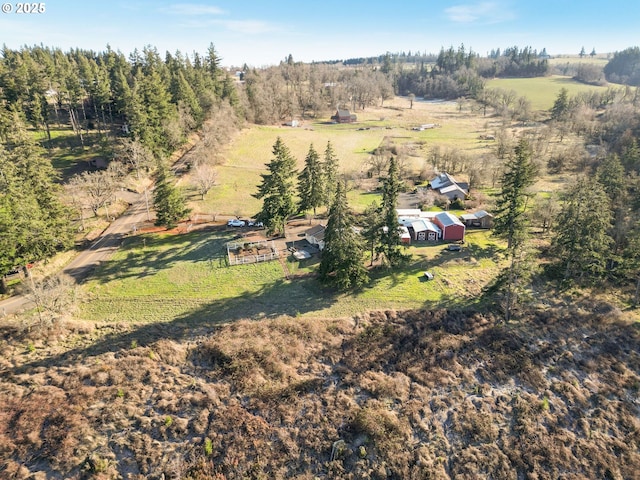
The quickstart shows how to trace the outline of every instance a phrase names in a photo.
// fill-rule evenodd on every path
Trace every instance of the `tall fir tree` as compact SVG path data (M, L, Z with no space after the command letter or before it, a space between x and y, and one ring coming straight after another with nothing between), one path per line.
M159 226L164 226L168 228L174 227L180 220L185 218L189 214L190 210L186 205L185 199L179 189L174 185L167 169L161 162L158 162L158 167L154 192L154 206L156 213L156 219L155 224Z
M298 177L299 211L303 211L312 210L314 218L317 212L317 208L324 204L325 182L324 172L317 153L311 144L305 160L305 164L304 168Z
M552 254L557 260L557 265L565 282L576 282L583 284L596 281L604 277L607 261L610 255L613 241L608 233L611 220L610 202L604 189L599 183L581 177L576 183L569 187L565 195L566 199L556 220L555 234L552 240L551 250Z
M635 285L633 297L633 305L636 307L640 306L640 221L637 221L630 232L629 238L624 251L624 257L625 261L622 264L623 273L629 277L633 281Z
M398 166L395 158L391 156L387 177L383 179L381 212L382 222L382 231L380 235L380 241L377 248L377 253L382 256L383 260L388 266L393 267L399 266L408 260L408 256L402 252L402 248L397 210L397 203L402 183L399 177Z
M496 203L493 234L507 241L506 254L509 263L507 269L501 277L502 284L500 289L503 296L503 306L507 323L511 319L513 311L524 295L525 289L531 270L529 262L530 258L527 242L529 237L529 220L527 214L528 203L531 196L530 187L534 184L537 169L531 158L532 152L530 147L526 140L522 139L514 149L514 153L507 162L501 180L501 192Z
M363 225L362 234L369 250L370 258L370 266L377 260L376 250L381 240L381 235L383 231L383 220L380 207L376 201L374 201L365 209L362 221Z
M505 164L505 169L501 179L501 193L497 198L493 226L493 234L507 241L507 251L517 250L528 238L527 231L529 224L526 214L529 200L532 196L529 190L535 181L537 169L531 158L531 149L527 141L522 139L514 149L514 153Z
M606 156L596 170L596 179L602 186L609 199L612 213L611 222L609 233L614 242L612 255L609 261L609 268L613 267L613 265L619 263L618 256L624 247L630 226L630 219L629 196L626 181L627 177L623 166L618 155L614 154Z
M566 119L569 111L569 105L568 90L563 87L560 91L557 97L551 110L551 119L558 121L562 121Z
M339 161L335 153L332 144L328 140L324 155L322 166L325 182L325 190L324 194L325 204L329 209L335 197L335 193L338 181L338 175Z
M262 182L258 187L258 191L253 197L263 200L262 210L256 214L256 220L264 224L268 234L285 234L286 223L289 217L296 212L295 191L296 161L282 139L278 137L273 147L273 158L267 166L268 173L261 174Z
M362 287L368 280L368 273L366 268L363 264L363 245L362 238L354 229L354 217L348 206L344 183L340 181L336 187L336 193L333 204L330 209L324 240L325 244L319 267L319 279L324 284L338 289L342 291L352 290Z

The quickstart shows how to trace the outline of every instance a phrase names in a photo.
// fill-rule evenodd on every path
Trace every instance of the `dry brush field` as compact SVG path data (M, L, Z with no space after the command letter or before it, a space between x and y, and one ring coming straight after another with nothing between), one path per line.
M632 479L640 467L640 340L637 323L627 322L619 311L598 304L585 304L568 313L562 309L531 311L519 323L500 325L491 314L457 311L382 311L346 318L326 320L283 317L258 321L244 320L214 329L178 323L139 326L60 322L49 329L26 331L15 324L1 328L0 398L0 477L5 478L73 478L358 479L489 479Z

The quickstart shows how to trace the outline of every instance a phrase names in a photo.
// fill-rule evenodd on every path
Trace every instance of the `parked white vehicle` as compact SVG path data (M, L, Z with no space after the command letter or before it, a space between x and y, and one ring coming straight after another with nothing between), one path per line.
M241 220L237 219L231 219L227 222L227 226L238 227L243 227L245 226L245 222Z

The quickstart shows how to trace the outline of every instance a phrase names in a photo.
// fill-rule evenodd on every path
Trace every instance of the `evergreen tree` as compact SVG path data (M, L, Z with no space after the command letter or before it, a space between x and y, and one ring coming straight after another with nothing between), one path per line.
M12 129L8 132L5 145L0 145L0 276L13 267L48 258L59 251L68 248L72 245L73 238L69 220L69 213L60 200L60 188L55 182L57 176L49 161L44 158L41 151L27 132L20 117L15 112L12 116Z
M280 233L284 234L287 220L296 210L295 189L296 161L280 137L278 137L273 147L273 158L267 166L269 173L261 174L262 180L254 197L263 200L263 207L256 216L256 220L264 223L268 234Z
M382 231L380 235L380 242L376 250L378 254L382 255L384 261L388 266L395 267L402 264L408 260L408 256L401 251L401 242L398 217L397 214L397 203L398 197L402 183L399 178L397 163L394 157L390 158L387 178L383 179L381 212L382 222Z
M517 250L527 239L527 231L529 224L526 212L531 194L528 189L534 184L537 169L531 158L531 149L527 141L522 139L514 149L514 155L510 157L505 166L505 170L501 179L501 192L496 202L495 215L493 229L495 235L507 241L507 251Z
M640 149L636 139L632 138L629 144L625 146L622 152L621 156L621 160L624 166L627 171L635 170L636 172L640 173Z
M329 209L335 197L335 193L338 181L338 170L339 162L337 156L336 156L330 141L328 141L324 154L324 158L322 166L325 180L325 190L324 194L325 204Z
M228 101L231 106L235 109L238 108L240 102L236 88L233 79L228 73L224 78L222 85L221 94L221 99Z
M381 241L381 235L383 231L383 220L380 207L376 201L373 201L365 210L363 216L363 224L362 235L370 251L371 261L371 266L376 259L376 251Z
M354 229L354 219L347 202L345 187L343 182L339 182L336 188L336 196L330 210L324 238L325 243L319 268L319 278L322 283L343 291L356 289L364 285L368 280L368 273L363 264L363 252L362 239Z
M624 168L618 156L614 154L606 157L598 167L596 171L596 179L602 186L609 199L612 215L609 233L614 242L614 246L613 251L614 255L619 254L623 246L627 236L629 225L629 220L628 216L629 210L629 199L626 184L626 177ZM610 266L618 261L612 257L610 262Z
M518 303L524 293L524 289L530 269L528 263L529 257L527 245L529 223L527 215L528 200L531 196L529 189L534 183L537 169L531 159L531 149L528 143L523 138L514 149L514 154L507 162L501 180L501 192L496 203L493 234L507 241L506 254L509 264L502 277L504 300L505 319L508 323L511 317L513 309Z
M624 261L622 264L623 272L633 280L635 284L635 292L633 298L633 305L637 308L640 304L640 220L630 232L629 239L624 252Z
M201 107L192 88L187 81L182 71L178 71L173 77L171 87L171 91L173 103L186 105L190 114L193 118L199 127L204 119L204 115Z
M311 144L307 155L305 159L305 166L298 178L299 182L298 188L299 196L299 211L313 210L313 214L315 218L317 208L324 204L324 174L322 170L322 166L319 160L319 156Z
M569 105L568 90L563 87L560 91L557 97L551 110L551 117L553 120L560 121L566 120L569 110Z
M552 241L551 251L554 256L566 282L577 281L582 284L589 280L594 281L604 276L607 260L610 253L612 240L608 233L611 220L610 202L602 186L597 182L590 181L585 178L581 178L566 191L566 200L556 220L555 235Z
M155 224L169 228L173 227L191 211L186 206L185 199L182 194L172 182L166 167L159 162L154 194L154 206L156 213L156 219Z

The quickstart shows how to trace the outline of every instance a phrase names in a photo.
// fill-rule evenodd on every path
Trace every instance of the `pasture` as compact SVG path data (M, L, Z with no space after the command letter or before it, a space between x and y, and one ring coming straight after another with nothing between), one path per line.
M248 126L228 145L223 153L224 162L217 167L218 177L217 184L202 202L196 194L191 195L191 206L196 213L242 216L252 216L260 210L261 202L253 197L261 180L260 174L265 172L265 166L272 158L272 147L277 137L281 137L297 160L299 169L303 169L304 159L311 143L322 157L328 141L332 144L342 171L355 181L355 188L349 192L349 202L353 209L361 213L378 196L370 192L375 183L359 181L365 178L373 151L379 146L390 145L402 150L405 163L414 174L429 166L427 160L429 153L436 147L446 151L459 151L473 162L480 161L490 152L495 144L480 139L480 135L495 134L504 124L503 119L488 112L486 116L471 100L461 103L415 100L412 107L406 97L396 97L382 106L368 107L363 111L357 110L358 122L353 124L333 124L326 118L305 121L295 128L280 125L268 126ZM548 119L548 112L562 87L567 88L570 96L583 91L606 88L584 85L567 77L552 76L540 78L514 79L498 79L489 81L486 87L517 91L518 96L525 96L531 100L535 116L540 120ZM436 127L420 131L413 128L425 124L436 124ZM512 132L521 127L514 123L510 125ZM181 184L188 188L187 177Z
M83 288L89 301L82 303L81 317L90 320L140 323L182 321L216 323L245 318L271 318L283 315L319 318L350 316L380 308L410 309L446 305L467 305L481 300L483 291L500 270L500 244L487 232L470 232L463 252L445 252L442 245L419 245L409 247L411 261L407 267L395 271L373 268L370 283L358 293L345 295L322 289L315 278L317 259L298 261L288 257L285 261L227 267L224 244L240 232L218 226L211 229L179 234L146 234L129 237L111 260L98 269L93 279ZM193 194L190 200L195 213L251 217L260 209L260 201L253 197L266 163L271 160L273 143L279 135L296 158L300 170L311 143L321 156L329 140L332 144L343 172L355 180L349 195L350 206L360 212L380 195L371 191L376 182L363 179L372 151L380 145L394 145L401 149L408 165L416 171L423 167L430 151L435 147L458 149L470 158L479 160L493 149L493 143L480 139L480 135L495 133L503 121L499 116L485 116L471 103L415 101L411 109L407 98L397 97L384 105L357 112L358 124L339 125L320 120L303 122L298 128L279 126L250 126L239 133L223 152L224 162L218 166L218 183L202 201ZM553 102L560 85L572 85L571 80L547 78L511 83L523 92L536 90L536 82L547 86L538 93L538 103ZM558 190L562 185L542 177L540 191ZM422 274L427 269L435 274L434 281L423 281ZM437 124L436 128L419 131L413 128L426 123ZM189 189L187 175L180 179L181 186ZM514 123L509 128L515 133L518 126Z
M234 238L236 231L218 227L176 235L162 234L145 234L128 238L112 258L98 269L93 277L83 288L86 301L82 304L79 317L87 320L108 322L143 323L179 321L215 324L245 318L274 318L280 316L331 318L355 315L370 310L386 308L420 308L439 304L462 305L477 302L484 288L498 272L495 256L498 245L487 231L478 231L468 236L468 241L461 253L445 251L443 245L423 244L407 247L412 259L406 268L393 271L374 267L370 284L358 293L345 295L324 289L318 284L314 274L318 259L297 261L291 257L278 261L236 266L227 266L225 243ZM435 273L434 281L425 282L421 274L427 269Z
M407 99L398 97L381 107L370 107L363 111L357 111L358 122L354 124L332 124L324 120L303 122L301 126L296 128L281 126L252 126L243 130L226 149L223 163L217 167L218 173L217 184L202 201L194 194L191 199L194 211L207 214L220 214L242 216L253 216L260 208L261 202L253 197L261 180L260 174L266 171L265 166L272 158L272 148L277 136L281 137L297 160L299 169L303 168L310 144L322 156L329 140L339 160L341 170L351 178L364 179L369 168L368 163L374 150L381 145L395 145L404 150L406 163L411 171L418 172L422 169L429 151L434 147L460 150L472 157L478 157L487 151L487 143L478 139L481 133L494 133L499 123L499 119L483 116L471 110L468 105L461 109L455 102L433 102L415 101L411 109ZM349 193L350 204L357 211L361 211L378 196L370 193L370 188L360 186ZM436 128L417 131L412 129L423 124L437 124Z
M505 90L513 90L517 92L518 96L523 96L529 99L532 105L533 111L546 111L550 110L561 89L566 87L570 97L583 92L587 92L595 90L605 90L609 87L603 86L594 86L581 83L575 81L569 77L553 75L548 77L524 78L508 78L494 79L487 81L486 88L499 88Z

